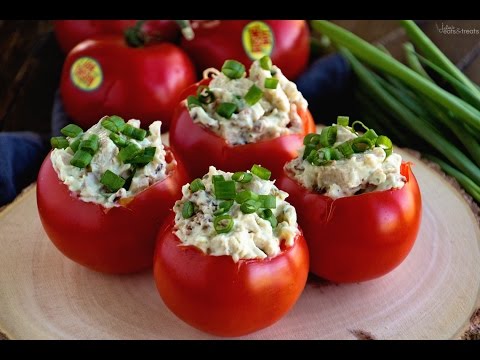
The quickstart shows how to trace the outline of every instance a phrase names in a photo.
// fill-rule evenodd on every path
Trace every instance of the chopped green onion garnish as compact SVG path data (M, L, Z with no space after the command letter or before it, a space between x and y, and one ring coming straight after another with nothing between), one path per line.
M269 180L271 176L271 171L266 168L263 167L255 164L256 165L253 165L250 171L253 174L264 180Z
M242 77L245 72L245 66L241 63L237 61L233 60L226 60L223 65L221 70L225 75L231 79L237 79Z
M303 157L302 157L304 160L310 155L312 151L316 151L317 149L315 145L309 144L307 145L306 145L304 150Z
M224 179L223 175L213 175L212 177L212 181L215 185L215 183L221 181L225 181L225 177Z
M307 156L306 160L311 164L317 166L321 166L326 165L330 163L332 159L332 155L334 152L332 148L328 147L324 148L321 148L321 149L317 151L313 151Z
M355 125L360 124L366 132L367 131L370 129L368 127L363 124L363 122L359 121L354 121L352 124L352 131L355 132Z
M375 142L378 137L378 136L374 130L372 129L370 129L362 136L369 139L374 142Z
M258 213L261 218L266 220L269 221L272 227L273 228L275 228L277 226L278 222L272 211L269 209L263 209Z
M137 155L132 159L124 161L127 163L136 164L141 167L146 165L153 160L156 151L156 147L146 147Z
M213 214L216 216L221 215L229 211L232 206L233 206L234 202L233 200L225 200L227 201L222 201L218 206L217 210L215 210Z
M125 124L124 128L120 131L127 136L140 141L144 139L146 135L146 130L139 128L137 128L129 124Z
M269 217L273 216L273 212L269 209L264 209L259 212L259 216L264 219L268 218Z
M201 103L199 99L196 97L192 95L187 97L187 104L189 109L190 109L197 106L200 107L201 107Z
M230 232L233 227L234 223L233 218L229 215L223 215L216 217L214 220L214 227L217 233L221 234L222 233L226 233Z
M235 172L232 176L232 180L242 183L247 183L251 181L253 177L254 176L250 173L244 172Z
M337 124L342 126L346 126L345 127L349 125L349 117L347 116L338 116L337 119Z
M268 55L264 55L259 61L261 68L265 70L270 70L272 66L272 62L270 57Z
M309 133L304 137L303 144L306 145L310 144L315 145L319 144L320 142L320 135L315 133Z
M70 148L74 151L72 152L76 152L78 149L80 145L82 138L80 135L79 137L74 140L70 143Z
M266 78L264 82L264 87L268 89L276 89L278 85L279 81L279 79L275 78Z
M330 126L323 128L321 133L320 136L320 144L325 147L330 146L331 146L336 142L337 134L337 127L335 126Z
M344 156L342 152L337 149L339 148L331 148L331 159L334 160L340 160L344 158Z
M191 182L190 187L189 187L192 192L196 192L200 190L205 190L205 186L200 178L196 178Z
M128 145L120 150L118 156L119 160L126 163L126 162L131 160L136 156L141 153L142 149L135 144L136 143L129 142Z
M52 137L50 140L50 141L52 148L58 148L63 149L68 147L69 145L69 144L68 140L64 137L58 136L60 137Z
M259 195L258 200L260 203L262 208L268 208L272 209L276 208L276 197L272 195Z
M98 150L99 146L99 139L98 135L94 134L92 134L89 138L81 141L79 147L79 149L85 151L89 153L93 156Z
M319 154L319 152L315 149L316 150L312 150L306 157L306 161L307 161L311 164L316 166L320 165L321 161Z
M227 119L230 119L233 114L237 109L237 105L233 103L225 102L219 105L216 111L218 115L219 115Z
M345 142L337 146L337 149L342 153L345 158L350 158L354 153L353 149L352 148L352 144L349 142Z
M192 202L188 201L184 203L182 210L182 217L185 219L187 219L191 217L194 213L194 205Z
M108 130L112 131L114 133L118 131L117 127L113 121L111 121L108 117L104 119L101 122L102 127L103 127Z
M270 223L273 229L275 229L278 223L278 221L276 217L274 216L272 216L267 219Z
M255 193L249 190L244 190L236 194L235 201L240 204L241 204L249 200L252 200L257 201L258 199L258 194Z
M198 99L200 102L201 103L205 104L209 104L213 102L215 99L213 92L206 86L204 85L198 87L197 92Z
M109 138L115 143L116 146L121 148L127 146L128 143L126 139L120 135L117 134L112 132L112 133L109 134Z
M319 155L322 160L326 161L330 161L332 156L332 150L330 147L326 147L319 150Z
M244 214L250 214L256 212L260 206L260 204L258 201L252 200L247 200L241 204L240 209Z
M360 153L364 152L369 149L371 149L374 145L374 143L369 139L362 136L362 137L355 138L352 142L352 148L355 153Z
M263 95L263 91L257 86L253 84L248 91L244 98L246 102L249 106L253 106L255 104L261 99Z
M236 189L235 182L231 180L227 180L229 181L218 181L214 183L214 190L216 198L219 199L226 200L235 199L236 193Z
M384 149L385 152L387 157L392 154L393 150L393 146L392 142L387 136L381 135L376 140L376 146L378 146Z
M100 183L101 183L107 187L111 192L116 192L121 188L123 187L125 183L125 179L117 175L108 169L101 177L100 179Z
M72 165L79 168L84 168L89 165L92 159L92 155L89 153L85 151L81 150L77 150L71 160L70 163Z
M64 136L72 138L76 137L84 132L83 131L79 126L78 126L74 124L70 124L61 129L61 132Z
M115 115L113 115L109 117L109 120L114 123L117 129L117 131L122 131L125 125L125 123L124 119L119 116Z

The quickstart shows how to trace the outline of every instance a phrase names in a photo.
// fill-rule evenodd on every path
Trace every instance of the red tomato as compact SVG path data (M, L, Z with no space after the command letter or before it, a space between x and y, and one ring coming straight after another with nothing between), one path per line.
M126 28L136 25L137 20L58 20L53 22L56 36L62 50L66 53L70 52L77 44L87 39L97 35L108 34L113 34L122 35ZM147 37L169 41L175 40L179 34L179 27L173 20L149 20L144 23L142 29Z
M266 327L277 321L291 309L299 297L306 283L308 272L308 250L303 235L297 236L293 246L283 249L279 256L263 259L240 260L236 264L230 256L210 256L193 246L184 246L172 231L174 220L172 216L159 233L154 258L154 275L157 287L164 302L171 311L188 324L203 331L220 336L241 336Z
M39 172L37 183L37 202L40 218L47 234L56 247L65 255L74 261L94 270L107 273L131 273L151 267L156 237L159 228L167 216L175 201L182 196L180 187L189 180L182 165L179 161L176 166L164 180L156 183L138 194L126 205L109 209L95 203L82 201L60 180L52 164L48 154ZM167 149L167 162L173 159L172 153Z
M413 246L419 229L421 218L421 197L418 185L408 163L402 163L401 174L407 177L407 181L403 188L362 194L334 200L327 196L311 192L289 176L286 172L277 180L276 186L290 194L288 200L297 210L299 224L302 228L310 250L310 271L319 276L334 282L360 282L381 276L392 270L404 260Z
M169 136L170 144L183 161L189 173L193 178L202 176L208 172L208 168L211 164L224 171L236 171L236 169L249 169L254 164L259 164L272 171L272 179L282 174L283 164L297 156L298 150L302 145L304 136L311 132L315 132L315 124L309 111L298 111L304 123L304 129L303 133L282 136L274 139L234 146L230 145L221 137L205 127L194 123L185 104L181 102L177 107L173 116ZM180 98L184 99L190 95L195 95L199 85L207 85L211 80L206 79L190 87L183 92Z
M67 113L83 128L91 127L104 115L113 113L125 118L141 119L143 127L158 119L163 122L162 131L167 129L180 92L195 81L195 70L188 56L179 48L172 44L162 43L136 48L129 47L121 36L104 36L84 41L69 53L64 63L61 80L61 96Z
M182 39L181 45L193 59L199 70L213 67L220 69L226 59L235 59L241 62L248 68L253 61L265 55L269 55L274 63L279 67L287 78L294 79L304 70L308 62L310 49L309 40L309 32L307 22L302 20L216 20L214 21L193 21L192 26L195 36L193 40Z

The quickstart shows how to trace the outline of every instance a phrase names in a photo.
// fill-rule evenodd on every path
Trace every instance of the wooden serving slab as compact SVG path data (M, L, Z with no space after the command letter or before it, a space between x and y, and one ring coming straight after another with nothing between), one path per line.
M441 175L419 160L400 150L401 156L415 163L413 170L421 188L423 203L423 217L420 232L412 252L400 266L382 278L362 283L339 285L310 280L293 310L273 326L245 337L255 339L437 339L461 338L471 325L470 318L479 305L480 273L480 230L474 214L460 193ZM208 339L213 337L188 326L171 313L164 305L156 290L151 272L127 276L110 276L93 272L74 263L62 255L48 239L43 229L37 211L34 185L0 214L0 332L10 339Z

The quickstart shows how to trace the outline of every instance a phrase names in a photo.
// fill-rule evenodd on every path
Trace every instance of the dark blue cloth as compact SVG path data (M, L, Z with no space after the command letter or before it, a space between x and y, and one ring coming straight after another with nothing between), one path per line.
M31 132L5 132L0 134L0 206L13 201L20 191L35 180L41 164L48 151L48 147L45 140L38 134Z
M49 141L50 136L61 136L60 129L71 122L65 112L60 97L59 91L56 92L52 111L51 134L43 135L31 132L6 132L0 133L0 206L4 205L14 200L24 187L35 181L40 167L50 148Z
M344 115L348 116L353 114L353 78L351 69L347 60L337 53L320 58L312 63L303 74L300 75L296 82L298 88L309 104L309 109L313 116L316 123L330 124L336 122L337 115Z

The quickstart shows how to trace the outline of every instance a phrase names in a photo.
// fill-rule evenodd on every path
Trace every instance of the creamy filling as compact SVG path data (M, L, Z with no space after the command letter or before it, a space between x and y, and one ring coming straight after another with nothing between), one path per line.
M368 192L402 188L406 180L400 172L402 160L400 154L393 153L387 157L385 150L380 147L374 147L362 153L355 153L351 157L332 161L324 165L313 165L302 157L305 147L302 148L300 156L286 164L285 169L292 174L295 179L306 188L326 195L334 199ZM335 148L347 141L357 138L358 134L352 132L348 127L333 125L337 127L337 139L333 146Z
M174 205L175 217L175 226L174 230L176 235L184 245L194 245L208 255L216 256L229 255L236 262L240 259L261 259L278 255L281 251L280 247L283 242L286 247L292 246L298 232L296 210L285 200L288 194L280 190L275 186L273 181L263 180L254 175L250 183L243 184L236 182L236 191L249 190L260 195L273 195L276 199L276 209L271 209L278 222L274 228L269 221L259 216L258 212L246 214L241 211L239 203L235 202L227 213L232 217L234 224L232 230L227 233L217 233L214 227L215 212L223 200L216 199L212 179L213 175L223 175L226 180L231 180L232 173L220 171L211 165L208 173L201 179L206 189L192 192L188 183L182 187L183 198ZM182 211L184 204L189 201L194 205L194 214L189 218L183 218Z
M306 101L298 90L295 84L286 78L278 67L272 66L271 70L264 70L257 59L251 66L248 77L243 77L239 79L230 79L221 72L217 71L212 72L214 77L209 86L210 91L215 95L212 103L190 108L190 114L194 122L202 125L219 135L232 145L238 145L276 138L285 135L303 132L302 120L298 113L298 109L306 110L308 105ZM254 84L263 91L263 97L251 107L246 103L244 98L250 88ZM228 120L217 113L218 106L224 102L235 103L239 108ZM264 85L267 78L279 79L276 89L267 89Z
M153 160L143 167L137 167L128 190L123 187L113 193L106 188L100 181L103 174L108 170L126 179L132 175L132 165L121 162L118 158L119 148L109 137L111 132L103 127L100 121L85 132L82 138L86 138L95 133L99 138L99 148L86 168L79 168L69 164L74 154L73 150L69 147L65 149L54 149L51 154L51 160L54 168L59 178L72 192L77 194L83 201L96 203L108 208L120 205L122 199L131 198L155 183L166 178L167 174L175 162L167 163L165 157L166 153L161 140L161 121L155 121L149 127L149 135L140 141L133 139L127 139L143 149L147 147L155 147L156 149ZM140 127L140 120L131 119L126 123L138 128ZM74 139L67 138L71 144Z

